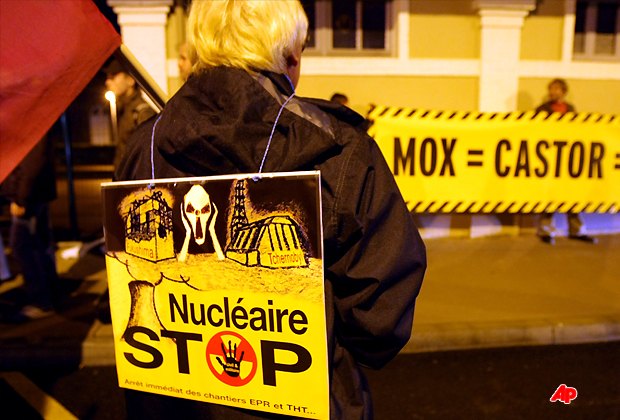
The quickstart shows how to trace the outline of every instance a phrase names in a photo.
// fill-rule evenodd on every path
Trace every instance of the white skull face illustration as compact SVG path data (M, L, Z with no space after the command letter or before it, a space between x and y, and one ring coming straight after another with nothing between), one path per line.
M185 215L190 223L196 243L200 245L204 244L207 232L206 225L211 215L212 210L210 198L202 186L194 184L184 197L184 209Z
M207 231L211 237L214 249L219 260L223 260L224 256L215 231L215 225L218 214L218 209L215 203L211 201L209 195L201 185L193 185L184 197L181 207L183 225L186 231L185 239L180 253L177 257L179 261L186 261L190 241L192 236L198 245L203 245L206 241Z

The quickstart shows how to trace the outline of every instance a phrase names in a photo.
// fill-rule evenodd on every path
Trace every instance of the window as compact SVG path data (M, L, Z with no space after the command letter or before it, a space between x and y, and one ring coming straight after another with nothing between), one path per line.
M576 7L576 13L574 47L574 57L580 59L607 59L620 60L620 1L578 1Z
M394 36L392 14L392 1L357 1L349 0L327 1L316 0L305 1L301 1L309 20L309 36L306 48L309 53L315 55L345 55L384 56L393 54Z

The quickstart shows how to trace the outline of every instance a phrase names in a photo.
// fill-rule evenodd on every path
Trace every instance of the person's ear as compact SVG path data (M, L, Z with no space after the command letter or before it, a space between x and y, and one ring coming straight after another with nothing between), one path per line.
M298 66L300 62L300 58L294 53L296 52L292 52L286 59L286 64L288 69L294 68L294 67Z

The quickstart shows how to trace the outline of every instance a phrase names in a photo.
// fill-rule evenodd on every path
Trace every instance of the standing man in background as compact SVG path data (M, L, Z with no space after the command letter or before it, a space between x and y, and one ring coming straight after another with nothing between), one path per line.
M155 112L142 97L140 90L135 81L124 69L118 61L114 60L109 66L103 69L107 76L106 83L106 88L114 93L116 98L118 129L118 141L115 152L113 163L115 169L117 168L125 151L129 139L138 125L155 115Z
M11 278L11 274L5 252L3 238L0 232L0 284L5 281L9 280Z
M119 165L128 146L129 141L132 135L138 126L156 114L154 110L143 98L134 78L129 75L118 61L114 60L103 70L107 77L105 84L107 89L113 92L115 96L117 113L117 142L113 162L114 170L118 169ZM101 298L97 308L98 316L101 321L106 323L110 322L109 293L106 289L105 293ZM103 237L87 245L91 248L96 245L103 244Z
M544 111L550 114L556 112L563 114L570 112L576 112L573 105L564 100L568 91L568 85L564 79L556 78L549 83L548 88L548 101L540 105L536 110L537 113ZM584 233L585 229L584 223L579 213L567 212L568 228L568 238L575 239L590 243L596 243L597 239ZM537 234L543 242L550 244L555 244L555 224L553 218L553 213L541 213L538 230Z
M53 145L46 135L29 153L11 173L2 184L2 190L10 201L10 211L12 218L10 239L12 251L23 275L27 301L17 315L15 321L21 322L48 316L54 313L52 292L57 282L55 252L49 213L49 203L56 198L56 189L53 159Z
M345 106L349 107L349 101L347 96L341 93L334 93L330 99L330 101L338 103Z
M180 48L178 62L179 73L184 82L187 81L191 73L192 65L190 61L188 56L187 43L183 43Z

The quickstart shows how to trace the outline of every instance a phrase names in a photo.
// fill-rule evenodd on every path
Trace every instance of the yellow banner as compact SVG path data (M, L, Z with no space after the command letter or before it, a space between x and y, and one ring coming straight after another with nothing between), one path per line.
M407 108L375 107L368 118L374 121L369 133L377 142L410 209L415 212L549 212L560 211L615 213L620 210L620 116L580 113L554 114L527 112L492 113L470 112L450 112Z
M139 183L133 182L103 184L105 214L106 259L119 386L140 391L255 410L314 419L329 419L329 390L323 280L320 181L318 172L291 174L269 174L256 181L248 176L181 179Z

